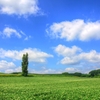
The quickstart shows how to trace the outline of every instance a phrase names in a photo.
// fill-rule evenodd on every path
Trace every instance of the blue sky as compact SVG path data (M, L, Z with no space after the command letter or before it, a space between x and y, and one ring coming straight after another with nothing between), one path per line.
M99 49L100 39L100 6L99 7L100 1L98 0L12 0L0 0L0 72L10 73L13 72L17 72L21 71L21 67L22 55L27 52L29 55L29 66L28 71L32 73L52 73L73 72L78 72L87 73L92 70L100 68L100 47Z

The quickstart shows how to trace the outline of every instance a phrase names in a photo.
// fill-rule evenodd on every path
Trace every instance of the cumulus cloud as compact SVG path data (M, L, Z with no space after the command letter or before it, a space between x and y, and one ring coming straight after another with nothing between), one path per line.
M70 73L79 72L81 71L76 68L68 67L70 68L66 68L65 71Z
M21 38L22 37L20 33L16 30L12 28L6 27L3 31L2 33L1 31L1 35L4 37L10 38L13 34L14 35L19 38Z
M62 64L71 65L75 65L80 63L80 59L79 58L75 56L76 57L65 57L59 62Z
M57 74L62 72L60 71L59 71L52 69L48 68L50 69L44 68L46 69L37 70L33 69L29 70L31 74L32 73L45 74L53 74L57 73Z
M96 39L96 40L100 39L100 21L92 22L87 22L89 21L85 22L84 20L80 19L76 19L72 21L66 21L58 23L53 23L46 31L48 35L54 38L66 39L66 41L80 40L81 41L88 41L92 39Z
M99 63L100 61L100 53L96 52L95 50L91 50L91 51L87 53L85 52L84 52L80 54L79 55L80 59L86 60L92 63Z
M10 37L14 36L18 38L20 38L24 37L24 40L28 40L32 37L29 35L28 37L23 31L19 31L13 28L7 27L5 27L1 33L0 31L0 35L4 38L12 38Z
M38 13L40 9L38 6L38 0L0 0L0 11L1 13L11 15L11 14L20 15L29 15L34 14L34 15Z
M21 67L17 67L15 68L9 68L5 70L5 73L9 73L16 72L21 72L22 71Z
M67 47L64 45L59 44L55 49L55 53L56 52L59 54L57 55L68 56L75 55L77 53L82 51L81 48L80 48L76 46L72 46L71 48Z
M51 68L47 69L46 67L40 70L33 69L29 68L28 71L30 73L45 74L49 74L47 73L51 74L54 73L52 74L57 73L62 73L59 71L57 71L53 69L49 69ZM21 72L22 71L21 67L14 67L16 68L11 68L5 69L5 71L3 72L8 73L17 72Z
M6 72L4 73L11 73L15 71L12 69L8 69L4 71Z
M0 51L0 56L1 54L0 58L7 58L5 57L10 58L14 60L21 60L24 53L25 55L26 51L29 55L29 61L42 63L46 62L46 58L53 57L53 55L49 54L48 54L37 49L30 48L21 50L20 51L14 50L5 50L1 48Z
M100 53L99 53L94 50L89 51L91 52L83 52L81 48L74 46L71 48L65 46L60 44L60 46L59 44L56 48L55 46L55 52L63 57L63 60L62 58L60 62L61 64L72 65L77 65L84 62L84 63L88 62L89 63L96 64L100 63ZM77 53L78 52L80 53Z
M54 73L55 73L55 70L50 69L46 69L44 70L31 70L31 73L36 73L41 74Z
M21 72L21 67L19 67L13 63L14 62L16 62L22 60L22 58L23 54L28 53L29 57L29 62L32 63L30 62L35 62L37 64L41 64L39 65L44 64L45 64L47 58L52 57L54 56L50 54L48 54L42 51L35 48L31 48L25 49L19 51L15 50L5 50L1 48L0 49L0 56L1 54L0 59L5 59L5 60L1 60L0 63L0 72L10 73L13 72ZM42 71L46 73L53 71L49 69L48 70L46 69ZM12 62L7 62L6 60L12 61ZM29 72L31 72L30 69Z
M12 62L8 62L4 60L1 60L0 63L0 70L3 70L11 68L15 68L17 66Z

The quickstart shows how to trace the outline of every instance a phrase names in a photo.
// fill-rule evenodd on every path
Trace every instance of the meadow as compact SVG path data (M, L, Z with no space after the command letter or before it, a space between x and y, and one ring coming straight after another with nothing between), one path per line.
M69 77L51 76L38 76L36 77L0 77L0 100L100 100L100 78L91 78L73 77Z

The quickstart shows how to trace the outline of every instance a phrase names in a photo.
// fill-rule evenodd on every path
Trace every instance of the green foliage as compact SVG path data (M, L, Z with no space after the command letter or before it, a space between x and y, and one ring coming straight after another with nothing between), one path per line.
M57 77L59 76L54 77L50 76L51 77L47 77L43 76L45 77L26 77L28 78L22 77L0 77L0 100L100 100L100 79L98 78L89 78L71 77Z
M100 69L96 69L98 70L94 70L90 71L88 74L84 74L79 72L72 73L64 72L61 74L67 76L72 76L85 77L100 77Z
M90 77L90 75L88 74L82 74L81 77Z
M98 76L100 75L100 69L96 70L93 70L89 72L89 73L91 77Z
M85 74L78 72L73 73L63 72L62 75L68 76L72 76L85 77L89 77L89 74Z
M82 73L78 72L73 73L74 76L80 76L78 77L82 76Z
M10 74L22 74L22 72L13 72Z
M22 76L27 76L28 74L28 53L24 54L23 53L22 62Z
M66 72L61 73L64 75L70 75L68 74L70 73Z

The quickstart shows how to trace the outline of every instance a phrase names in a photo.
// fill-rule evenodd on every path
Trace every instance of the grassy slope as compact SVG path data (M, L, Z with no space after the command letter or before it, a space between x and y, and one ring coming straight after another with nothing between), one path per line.
M43 76L45 77L0 77L0 100L100 100L100 79L98 78L87 78L69 77L59 77L57 76L53 77L51 76L47 77Z

